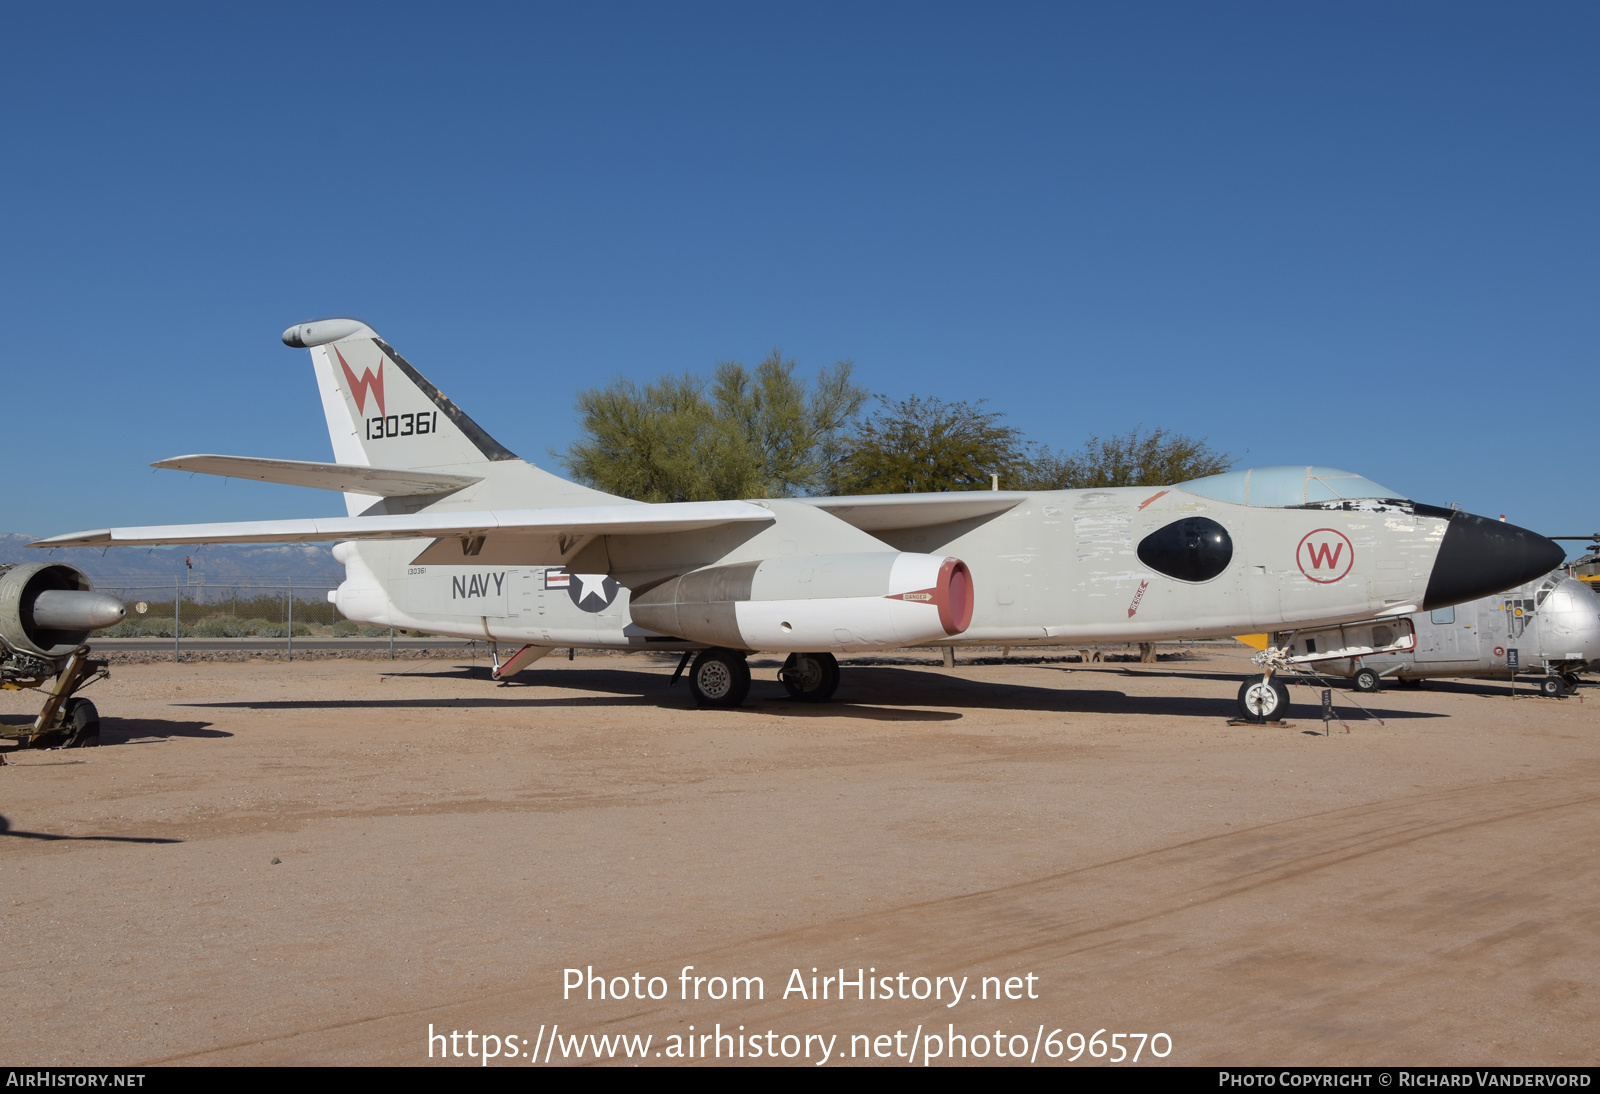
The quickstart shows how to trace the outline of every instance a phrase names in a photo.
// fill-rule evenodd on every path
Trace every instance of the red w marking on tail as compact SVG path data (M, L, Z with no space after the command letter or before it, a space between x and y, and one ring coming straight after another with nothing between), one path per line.
M1314 569L1320 569L1326 566L1330 569L1337 568L1344 543L1330 544L1324 542L1308 544L1308 553Z
M375 399L380 416L385 414L383 379L383 363L381 358L378 371L375 376L370 369L365 370L361 378L357 378L335 345L335 351L358 407L358 412L364 413L364 403L369 388Z

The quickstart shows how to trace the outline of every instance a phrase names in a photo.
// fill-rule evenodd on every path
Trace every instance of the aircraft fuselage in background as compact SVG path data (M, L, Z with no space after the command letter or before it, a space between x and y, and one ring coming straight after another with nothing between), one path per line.
M1316 662L1318 672L1352 679L1365 668L1373 674L1360 682L1395 679L1401 682L1442 677L1508 677L1515 671L1567 678L1600 659L1600 592L1560 571L1501 594L1411 615L1416 637L1414 650ZM1305 655L1302 640L1279 634L1271 639L1294 655Z

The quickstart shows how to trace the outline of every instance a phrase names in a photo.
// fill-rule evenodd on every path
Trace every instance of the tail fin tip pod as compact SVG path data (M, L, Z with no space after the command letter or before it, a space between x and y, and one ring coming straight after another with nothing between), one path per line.
M366 324L352 318L331 318L302 323L287 329L281 337L286 346L308 349L311 353L337 462L401 469L432 468L515 460L519 457L493 439Z
M348 318L332 318L312 321L293 326L284 331L281 337L284 344L292 348L311 348L333 342L358 337L377 339L378 335L366 324L359 320Z

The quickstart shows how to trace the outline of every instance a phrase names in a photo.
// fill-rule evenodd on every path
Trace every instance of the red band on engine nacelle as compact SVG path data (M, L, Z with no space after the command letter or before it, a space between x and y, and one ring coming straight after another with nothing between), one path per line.
M960 559L946 558L941 567L935 594L941 624L948 635L955 635L967 629L971 622L974 608L973 586L969 569Z
M940 622L947 635L952 636L964 631L970 625L974 607L974 601L970 571L961 560L948 557L942 561L936 586L927 589L889 595L886 599L914 602L930 603L937 608Z

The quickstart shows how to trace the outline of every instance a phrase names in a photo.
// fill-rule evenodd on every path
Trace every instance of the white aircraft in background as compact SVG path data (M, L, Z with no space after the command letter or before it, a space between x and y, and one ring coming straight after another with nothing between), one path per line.
M837 653L932 645L1044 646L1136 642L1300 629L1351 620L1402 616L1499 592L1551 571L1565 555L1551 540L1512 525L1409 501L1357 475L1311 466L1233 472L1168 487L1025 492L1003 491L645 504L591 490L539 469L497 443L364 323L349 318L293 326L282 341L309 350L335 456L332 464L203 454L179 457L154 466L342 491L347 517L110 529L53 537L35 546L330 541L348 576L331 598L347 619L480 640L495 645L497 676L510 675L556 647L698 650L689 681L701 705L738 706L749 692L749 651L790 653L779 678L798 699L826 699L838 685ZM1259 721L1275 716L1288 697L1283 683L1262 678L1241 687L1241 710ZM498 645L521 647L502 662Z
M1403 686L1419 686L1424 679L1476 677L1514 678L1520 672L1541 674L1536 686L1547 697L1569 696L1579 685L1579 673L1600 659L1600 595L1588 584L1559 570L1504 593L1408 616L1416 640L1412 649L1381 642L1374 647L1390 646L1383 652L1338 656L1344 640L1327 633L1311 632L1271 636L1272 643L1284 649L1293 660L1323 674L1348 678L1357 691L1374 692L1389 678ZM1265 648L1270 636L1241 636L1256 648Z

